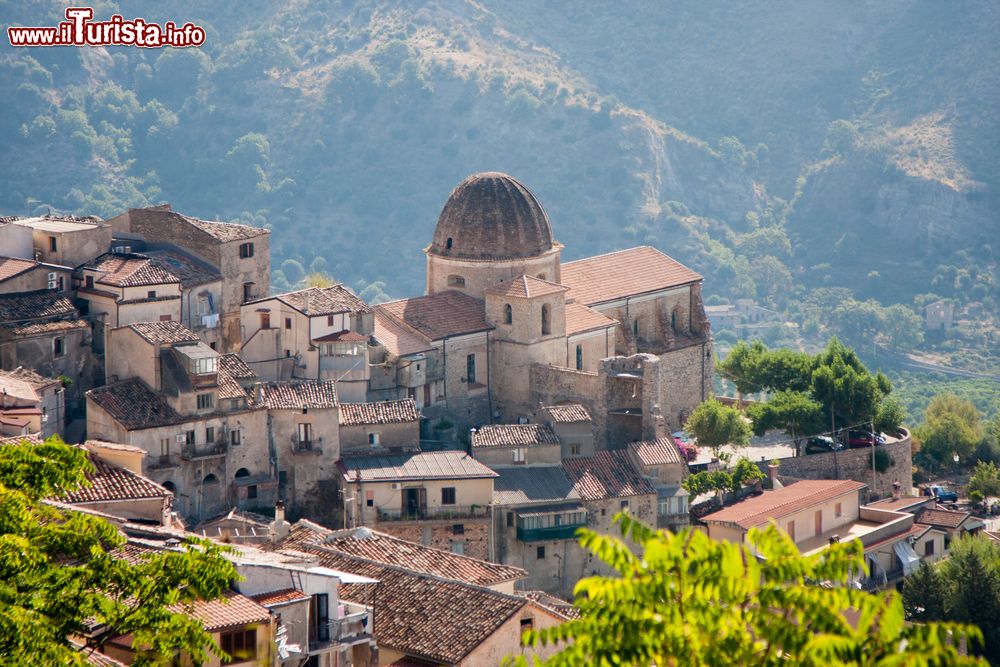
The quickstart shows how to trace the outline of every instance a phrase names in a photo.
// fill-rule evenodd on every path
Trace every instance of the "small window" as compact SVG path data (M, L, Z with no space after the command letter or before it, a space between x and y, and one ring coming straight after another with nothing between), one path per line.
M449 275L447 279L447 283L449 287L464 287L466 283L464 277L457 275Z
M302 445L309 445L313 439L312 436L312 423L299 423L297 427L298 429L298 433L299 443Z
M206 393L202 394L197 394L197 409L202 410L206 409L210 409L214 407L214 394L210 393Z
M170 455L171 445L171 438L161 438L160 441L161 456L165 457Z
M456 491L455 487L445 487L441 489L441 501L442 505L456 505Z
M287 358L291 357L291 353L290 349L285 349L284 352L284 356Z
M266 313L260 313L260 329L270 329L270 313L268 312Z
M789 521L787 525L787 532L790 538L794 541L795 539L795 521Z
M331 327L334 326L334 316L332 315L328 315L327 318L327 326Z
M241 629L236 631L223 633L220 636L219 646L223 651L231 656L234 662L254 660L257 655L256 628L252 629Z
M147 298L151 299L155 299L156 297L156 290L148 290L147 293Z
M284 327L287 331L288 330L292 328L292 319L286 317Z
M835 505L835 517L839 519L842 515L842 503L838 502Z
M163 322L167 321L171 321L172 317L169 313L164 315L160 315L159 317L159 321Z
M240 257L243 258L250 258L254 256L254 244L248 242L240 245L239 249Z
M247 488L247 499L257 499L257 492L258 488L257 485L249 485Z
M476 382L476 354L469 354L467 357L467 369L466 378L468 383L471 384Z
M460 555L465 555L465 541L451 541L450 546L450 551L455 554Z
M526 452L525 448L516 448L512 450L512 459L514 463L525 463L525 458Z
M576 456L580 454L580 445L578 444L572 444L571 443L570 448L571 455Z
M583 371L583 352L582 345L577 345L575 350L576 358L576 369Z
M416 369L418 372L421 368L420 364L418 362L416 365Z
M243 301L246 302L253 300L254 296L254 288L255 284L252 282L248 282L243 284Z
M53 236L49 236L49 243L50 251L52 252L56 252L57 250L57 238Z
M370 496L366 498L366 505L369 507L374 507L374 496Z
M520 620L520 627L522 633L533 629L533 617L527 617Z
M94 287L94 278L92 275L88 275L85 279L86 288L91 289Z
M60 337L53 338L53 353L55 357L59 357L63 356L64 352L64 339Z
M452 249L453 245L453 239L450 237L448 237L446 243L446 249L448 250Z
M634 337L638 337L639 335L639 324L637 319L633 321L632 331Z
M211 443L215 441L215 427L206 427L206 443Z
M369 433L368 438L369 444L374 447L380 444L380 433Z
M506 515L506 526L509 528L514 527L515 512L509 511Z
M551 318L549 305L543 303L541 313L541 331L542 335L547 335L551 334Z
M536 549L536 558L539 559L544 559L545 557L545 547L543 546L538 546Z
M239 429L235 429L230 432L230 446L239 446L241 443L241 432Z
M925 556L930 556L934 555L935 551L935 547L933 539L926 541L924 546Z
M190 445L195 445L195 432L192 428L192 430L185 431L184 435L185 437L185 444Z
M629 511L630 507L630 505L629 500L622 500L620 503L620 510L623 511Z
M504 308L505 312L504 316L504 320L505 324L512 324L512 307L510 304L506 304Z
M454 524L452 527L452 533L455 535L464 535L464 524Z

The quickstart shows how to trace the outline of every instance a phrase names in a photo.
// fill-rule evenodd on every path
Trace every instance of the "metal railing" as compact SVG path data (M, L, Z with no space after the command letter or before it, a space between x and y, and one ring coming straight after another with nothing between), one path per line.
M211 457L224 456L226 452L226 444L225 440L216 440L212 442L200 445L190 444L183 445L181 455L184 460L192 460Z
M322 454L323 436L306 439L300 439L298 435L292 435L291 440L293 452L300 453L311 453Z
M309 641L309 649L311 653L323 650L334 644L342 643L363 637L367 634L367 628L369 613L367 610L348 614L342 619L331 619L326 623L329 630L328 639L321 640L313 639Z
M411 510L378 508L378 516L380 521L401 521L435 519L445 519L478 518L487 516L488 510L487 506L483 505L460 506L456 505L449 505L433 508L418 508Z
M171 468L179 467L181 462L181 458L179 454L165 454L167 455L151 456L147 468L151 470Z

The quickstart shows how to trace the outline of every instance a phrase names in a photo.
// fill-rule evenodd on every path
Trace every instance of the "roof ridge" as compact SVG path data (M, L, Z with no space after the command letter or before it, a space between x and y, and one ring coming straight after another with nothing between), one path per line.
M662 253L663 252L651 245L646 244L644 245L634 246L617 250L590 256L562 263L563 266L597 258L605 257L635 250L642 249L652 249Z

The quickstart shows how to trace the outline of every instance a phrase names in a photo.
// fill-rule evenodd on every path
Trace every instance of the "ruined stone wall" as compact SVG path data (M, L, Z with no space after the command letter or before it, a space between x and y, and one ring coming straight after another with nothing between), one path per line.
M599 375L600 393L598 399L597 411L592 413L595 426L595 441L598 449L622 449L630 442L641 439L655 439L662 431L660 404L664 382L661 360L654 355L637 354L627 357L614 357L602 360Z
M714 376L714 356L712 342L708 340L685 347L660 354L661 394L658 401L668 429L672 432L680 429L687 417L698 405L711 396Z
M554 366L548 366L533 364L529 370L531 402L533 406L566 403L581 403L593 417L597 408L597 401L599 382L597 373L580 371Z
M275 454L279 481L283 476L286 482L278 491L290 511L301 514L309 500L308 496L318 484L325 482L335 483L338 473L336 462L340 457L339 422L339 408L311 408L305 412L301 409L289 410L269 410L268 423L268 436L270 440L270 447ZM298 439L298 424L309 423L312 428L313 445L309 448L298 448L295 443ZM263 472L269 472L266 466Z
M446 551L455 551L464 555L485 560L491 560L490 547L489 543L491 518L487 517L435 520L407 521L386 521L375 524L373 528L396 537Z
M401 423L387 424L369 424L346 426L340 426L340 447L343 455L350 455L359 456L382 453L389 449L419 449L419 421ZM378 434L379 443L375 445L370 444L368 435L373 433Z

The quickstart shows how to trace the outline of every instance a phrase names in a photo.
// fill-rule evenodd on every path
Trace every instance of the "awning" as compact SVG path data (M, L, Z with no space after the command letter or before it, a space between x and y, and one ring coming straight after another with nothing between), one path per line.
M917 569L920 563L921 559L916 553L907 541L900 541L894 544L894 549L902 565L904 576L908 576Z

